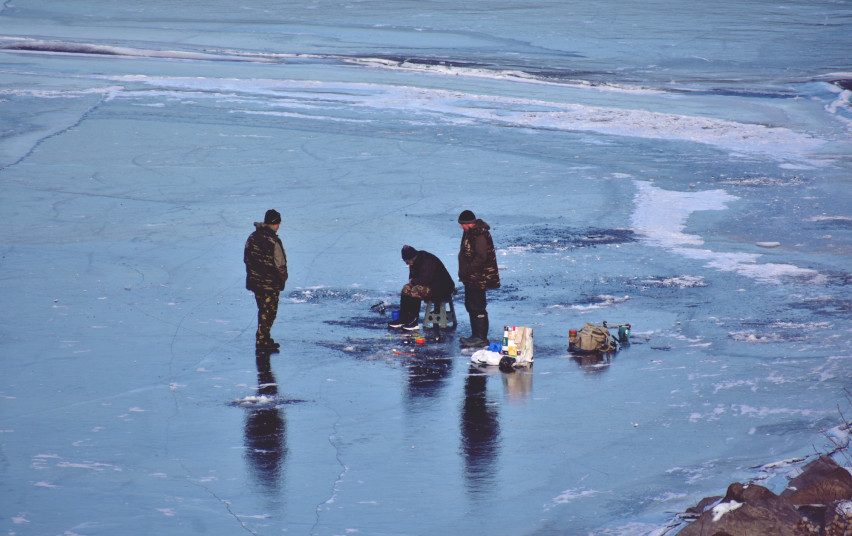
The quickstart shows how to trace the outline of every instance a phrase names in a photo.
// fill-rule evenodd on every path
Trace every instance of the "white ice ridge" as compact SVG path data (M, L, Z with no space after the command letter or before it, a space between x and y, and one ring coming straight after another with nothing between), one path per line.
M755 253L714 251L703 247L704 241L700 236L684 233L688 219L694 212L708 210L723 210L727 208L727 203L739 199L721 189L692 192L669 191L659 188L646 181L633 181L637 191L634 198L635 206L631 219L631 228L651 245L665 249L684 257L706 262L706 267L728 272L733 272L762 282L779 283L784 276L802 278L819 283L820 275L817 271L789 264L771 263L757 263L763 255Z
M174 50L159 50L100 44L53 40L45 40L30 38L6 36L0 36L0 49L12 50L22 52L31 52L61 54L76 54L99 55L186 60L245 61L261 62L274 60L257 57L241 57L236 55Z
M100 78L126 84L140 83L157 88L170 96L181 97L192 91L192 98L212 98L233 103L235 112L257 112L257 105L275 109L310 106L316 110L315 120L328 119L320 113L339 114L341 108L378 110L382 112L401 112L404 119L422 121L429 120L436 124L488 124L545 130L593 132L608 135L693 142L710 145L734 153L754 153L779 159L807 160L809 154L825 142L811 136L785 128L698 116L673 114L640 109L594 106L571 103L470 93L440 89L366 83L257 79L165 77L139 75ZM130 91L126 95L145 98L156 96L148 92L137 94ZM250 111L244 107L254 105Z
M394 70L413 71L446 76L480 78L549 85L586 88L601 91L624 93L664 94L664 91L635 85L604 83L595 83L579 79L569 80L556 80L546 79L524 71L509 69L498 69L483 67L470 67L450 64L430 63L423 63L414 61L369 57L340 57L341 61L362 66Z

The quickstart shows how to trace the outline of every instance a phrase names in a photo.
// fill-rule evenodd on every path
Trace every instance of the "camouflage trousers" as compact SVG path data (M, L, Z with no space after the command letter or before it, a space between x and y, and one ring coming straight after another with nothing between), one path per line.
M421 305L421 300L429 300L432 295L431 289L423 285L413 285L409 283L402 287L400 299L400 319L406 322L419 318L419 313Z
M270 291L268 292L255 292L255 296L258 309L258 325L256 335L256 342L259 343L271 340L270 332L277 315L279 299L279 292Z
M430 288L424 285L413 285L407 282L403 287L401 292L403 295L422 300L427 300L431 298L432 292Z

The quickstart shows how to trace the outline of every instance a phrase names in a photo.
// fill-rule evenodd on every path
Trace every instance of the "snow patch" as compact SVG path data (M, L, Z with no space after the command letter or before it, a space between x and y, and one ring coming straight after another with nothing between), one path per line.
M713 518L713 522L718 522L724 515L741 507L743 504L733 500L727 503L722 503L712 508Z
M825 432L826 435L833 444L837 447L845 448L849 446L850 442L850 438L852 438L852 429L849 424L843 424L830 429Z
M727 203L739 199L722 190L709 190L697 192L687 192L671 191L658 188L645 181L633 181L637 189L634 212L631 216L632 229L651 245L662 248L684 257L707 262L705 266L727 272L733 272L762 282L779 284L786 278L806 279L812 283L820 282L819 274L816 270L801 268L790 264L758 263L761 254L739 252L719 252L697 247L705 244L702 237L684 232L689 218L694 212L709 210L725 210Z
M733 380L731 381L723 382L714 384L714 389L713 393L715 394L722 390L726 390L735 388L740 387L750 387L753 391L756 387L756 382L752 380Z
M57 467L62 468L76 468L90 470L100 472L109 469L116 471L123 471L120 467L111 464L96 462L68 462L64 461L56 464Z
M578 499L595 496L601 493L597 491L585 489L579 488L581 489L567 489L552 499L549 506L544 509L558 505L566 504Z
M754 332L747 331L745 332L733 332L728 334L729 337L734 340L739 342L754 343L772 343L781 342L789 339L778 333L768 333L758 334Z
M852 501L847 500L838 503L835 508L835 512L841 516L847 519L852 518Z
M742 404L744 405L732 405L730 409L738 411L741 416L751 416L761 418L773 415L796 415L808 417L821 415L827 413L824 411L819 411L807 409L775 408L762 407L758 408Z
M682 275L666 278L651 278L643 280L642 283L652 286L672 288L691 288L706 287L707 285L703 276Z
M838 95L836 99L829 104L824 107L826 111L832 114L837 114L838 109L850 107L850 101L852 101L852 91L848 90L842 90Z
M575 304L570 306L571 309L582 311L587 311L599 309L626 302L630 299L629 295L625 295L620 297L609 295L599 295L594 297L590 303L582 304Z

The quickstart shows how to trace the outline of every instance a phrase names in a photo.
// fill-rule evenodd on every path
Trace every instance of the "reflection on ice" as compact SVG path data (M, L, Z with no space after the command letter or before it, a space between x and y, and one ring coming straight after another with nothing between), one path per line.
M518 402L526 400L531 396L533 388L533 373L531 369L523 369L519 368L509 372L501 372L504 389L508 402Z
M466 489L474 496L485 497L495 484L495 467L499 466L500 442L500 431L498 402L489 399L486 391L488 375L483 373L476 367L471 367L465 380L464 395L460 416L461 430L461 449L464 459L464 470Z
M250 410L247 415L244 428L245 442L245 456L252 476L267 492L274 493L280 489L287 457L286 422L283 410L274 405L267 405ZM258 352L256 356L258 383L257 396L272 399L278 398L278 387L270 365L270 353Z
M407 364L408 374L408 382L407 397L410 402L414 402L418 399L425 398L436 398L440 395L453 369L453 358L445 353L437 351L436 355L419 355L410 359Z
M584 372L592 374L597 374L607 371L612 361L613 354L609 353L592 352L588 353L572 353L570 358L574 361L582 368Z

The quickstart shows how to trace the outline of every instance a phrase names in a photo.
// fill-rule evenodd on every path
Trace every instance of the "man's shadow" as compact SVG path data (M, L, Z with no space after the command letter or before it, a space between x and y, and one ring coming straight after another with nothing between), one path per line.
M270 493L278 491L282 480L287 453L286 438L286 420L282 411L278 407L278 386L270 366L270 352L257 352L256 357L258 380L257 396L260 401L258 406L247 414L244 433L245 455L250 470L256 482Z
M595 352L583 353L571 352L571 359L586 373L592 375L601 374L609 370L613 357L613 353L607 353Z
M494 403L489 403L486 391L488 375L476 367L471 367L465 380L464 391L465 395L460 414L461 450L464 460L464 473L467 490L475 496L487 495L494 485L497 471L500 446L499 438L500 432L498 406Z

